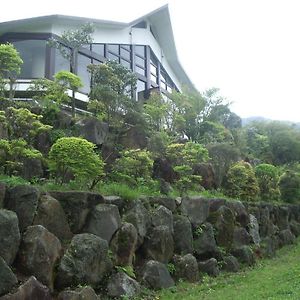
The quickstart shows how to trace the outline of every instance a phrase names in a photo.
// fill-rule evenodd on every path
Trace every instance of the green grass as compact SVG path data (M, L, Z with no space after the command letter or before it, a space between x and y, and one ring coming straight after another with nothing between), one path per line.
M213 278L205 277L201 283L197 284L181 283L175 287L158 293L154 299L167 300L175 299L186 300L197 299L210 300L240 300L266 299L271 300L300 299L300 244L286 247L278 251L276 258L269 260L260 260L253 269L248 268L236 274L223 274L217 278Z

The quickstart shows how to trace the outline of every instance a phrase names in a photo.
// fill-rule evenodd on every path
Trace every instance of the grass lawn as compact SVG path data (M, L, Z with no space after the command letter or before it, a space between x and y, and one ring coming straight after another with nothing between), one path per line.
M223 274L217 278L212 278L204 277L202 283L196 284L181 283L175 287L158 293L156 299L164 300L175 299L186 300L190 299L209 300L238 300L283 299L300 299L300 245L299 240L297 245L284 247L277 252L276 258L268 260L262 260L257 263L255 267L245 269L238 273Z

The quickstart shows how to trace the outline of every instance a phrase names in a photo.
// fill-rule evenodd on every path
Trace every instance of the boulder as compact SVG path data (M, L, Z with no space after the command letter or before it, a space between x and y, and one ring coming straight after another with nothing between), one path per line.
M140 292L141 289L139 283L135 280L127 275L126 273L122 272L118 272L110 277L108 281L107 292L108 296L113 297L119 298L123 298L123 297L127 299L137 296Z
M40 152L44 154L48 154L49 151L51 147L52 143L51 137L49 132L47 131L42 131L35 137L35 141L34 143L35 149L39 150Z
M209 220L213 225L216 230L216 232L215 236L218 246L224 247L224 248L228 250L231 249L233 241L233 236L235 225L235 218L233 213L231 209L230 209L226 206L221 206L217 211L210 214Z
M87 233L83 233L74 236L69 246L59 264L57 272L56 283L56 288L61 289L67 287L87 284L95 288L101 281L112 269L112 264L108 256L108 245L107 241L95 235Z
M208 199L209 201L209 213L213 213L217 211L221 206L225 206L227 202L227 200L226 199L218 198L211 198L213 199Z
M121 224L121 220L118 208L117 206L109 204L98 204L95 208L91 210L90 214L89 214L85 225L83 231L85 232L94 234L104 239L109 243L112 237L116 231L120 228Z
M4 208L4 203L6 194L6 190L7 190L6 184L0 182L0 209L3 208Z
M251 266L255 264L255 257L253 252L249 246L244 245L244 246L241 247L233 250L231 251L232 255L236 257L239 261L240 262L245 264L249 266Z
M142 280L144 284L150 288L157 290L171 287L175 285L175 283L170 274L167 268L164 264L161 263L156 261L151 260L146 263L146 264L143 270L142 275Z
M251 214L249 214L249 234L251 238L251 240L255 245L259 245L260 243L259 225L257 220L255 216Z
M208 274L209 276L216 277L219 275L220 271L219 269L217 260L214 258L210 258L210 259L198 263L199 270L200 272Z
M163 158L157 158L154 160L153 167L153 178L163 179L163 180L167 182L171 183L175 182L173 181L178 178L178 176L174 170L171 164L167 159Z
M288 207L284 207L282 206L278 208L277 223L276 225L279 227L279 230L283 230L290 229L289 224L289 211Z
M107 123L102 122L98 119L94 117L90 117L79 120L76 124L76 128L77 127L79 135L80 136L93 143L97 145L102 145L105 141L108 135L109 127Z
M38 202L40 196L40 192L34 187L27 185L19 185L9 190L9 198L6 204L6 208L10 210L15 211L18 217L19 223L19 228L21 232L25 231L28 226L32 225L33 219L36 213Z
M40 199L38 209L33 222L34 225L41 225L43 226L62 241L65 240L70 240L72 237L72 233L69 226L65 213L59 201L48 195L43 195Z
M182 199L181 208L182 213L187 216L190 220L193 226L196 227L201 224L205 222L207 220L209 213L209 200L198 196L194 196L192 197L186 197Z
M87 216L92 209L97 205L104 202L103 198L100 194L88 192L74 191L52 191L48 193L60 202L65 213L68 218L68 222L73 233L79 233L83 227L86 222Z
M170 197L164 196L151 196L153 197L149 197L149 200L150 204L155 205L155 204L164 206L165 207L171 211L171 212L175 212L176 208L176 204L175 199Z
M16 285L18 281L16 277L10 268L6 263L2 257L0 255L0 296L7 293Z
M213 256L217 251L217 246L216 241L214 235L214 231L213 226L209 223L207 222L195 229L194 234L194 242L193 244L194 248L194 252L197 258L203 259L207 259Z
M293 234L297 237L300 235L300 223L294 220L293 219L290 223L290 229Z
M2 257L8 265L11 265L14 261L18 251L20 242L20 235L18 223L18 219L16 213L5 209L0 209L0 257Z
M127 149L143 149L147 147L148 141L145 130L141 127L141 126L137 125L129 128L126 131L120 139L120 144L121 144Z
M68 129L72 126L74 125L73 119L71 114L68 112L63 110L59 110L61 111L57 112L56 117L54 122L54 126L55 128L64 129Z
M184 216L178 215L174 215L174 249L177 254L184 255L184 254L193 253L193 240L192 227L190 222L188 218Z
M18 255L18 265L23 271L26 274L34 275L40 282L44 284L52 290L53 290L54 278L54 268L57 262L60 257L62 249L61 244L57 237L55 236L42 226L40 225L36 225L34 226L29 226L24 234L20 247Z
M276 251L279 247L279 243L278 239L273 236L274 237L271 236L267 237L266 237L261 240L260 247L262 254L263 257L272 258L275 256L276 252Z
M135 251L137 246L137 241L138 237L136 228L130 223L123 223L122 225L113 237L110 244L110 247L114 255L114 261L115 265L122 266L131 266L135 255Z
M295 242L295 237L291 231L290 229L284 229L286 230L281 230L279 233L279 247L287 245L292 244Z
M149 213L142 203L140 202L142 201L137 201L134 205L124 216L124 221L133 224L137 230L138 236L138 243L137 247L139 247L143 242L149 228L150 228L151 224L151 218Z
M23 164L21 173L21 177L22 177L27 180L30 180L34 178L42 178L44 174L43 166L42 161L40 158L26 158L22 160Z
M47 300L53 300L50 291L47 287L43 285L33 276L32 276L24 283L13 293L12 294L8 294L2 297L1 300L42 300L40 299Z
M172 257L174 252L174 243L172 234L170 230L167 226L158 226L153 228L147 236L143 245L143 249L146 257L150 259L158 261L164 263L168 263Z
M111 196L103 196L104 202L105 204L109 204L116 205L118 208L120 213L121 211L122 213L122 209L123 210L125 206L125 202L122 198L118 196L113 196L113 195Z
M183 256L175 256L175 277L178 279L183 279L184 281L193 282L197 282L199 279L199 275L198 264L196 258L191 254L187 254Z
M238 222L242 227L246 228L249 226L250 218L249 220L249 215L244 205L241 201L227 201L226 206L231 209L234 214L237 223Z
M236 227L234 228L233 237L233 246L234 248L238 248L244 245L249 245L251 240L251 238L247 231L244 227Z
M173 215L171 211L165 207L163 206L159 206L153 211L151 216L152 218L152 224L154 227L161 226L167 226L170 230L172 234L174 232L173 223Z
M86 287L80 287L74 290L69 290L71 289L65 290L59 293L57 300L100 300L100 299L96 294L94 290L94 289L89 286L84 286Z
M225 257L224 258L222 265L222 270L226 271L227 272L238 272L240 269L240 265L236 257L230 255Z
M217 185L215 177L215 172L213 167L211 163L197 163L193 168L193 174L201 176L201 186L205 188L207 190L209 190L217 188Z

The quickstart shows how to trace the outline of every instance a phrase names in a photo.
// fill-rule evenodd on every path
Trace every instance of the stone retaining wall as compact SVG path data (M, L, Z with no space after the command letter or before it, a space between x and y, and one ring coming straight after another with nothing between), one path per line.
M253 265L257 259L264 257L273 257L278 248L294 242L296 237L300 234L300 205L275 205L268 203L245 203L220 199L210 199L199 197L176 198L160 197L150 197L128 202L116 196L104 197L95 193L70 191L42 193L32 186L19 186L9 189L0 183L0 299L58 299L62 300L89 299L100 299L102 294L113 298L125 296L129 298L139 294L143 286L153 289L160 289L173 286L180 279L201 284L201 275L206 274L217 277L220 272L237 272L242 264Z

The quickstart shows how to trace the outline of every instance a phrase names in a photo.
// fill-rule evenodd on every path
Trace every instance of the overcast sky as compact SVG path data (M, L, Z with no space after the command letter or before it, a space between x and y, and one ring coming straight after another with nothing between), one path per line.
M87 0L83 1L65 0L25 0L16 0L12 2L4 1L1 5L0 22L22 18L53 14L63 14L128 22L169 2L175 40L180 61L197 88L201 91L211 87L219 87L222 95L233 103L231 107L234 112L243 117L254 116L261 116L281 120L300 121L300 0L150 0Z

